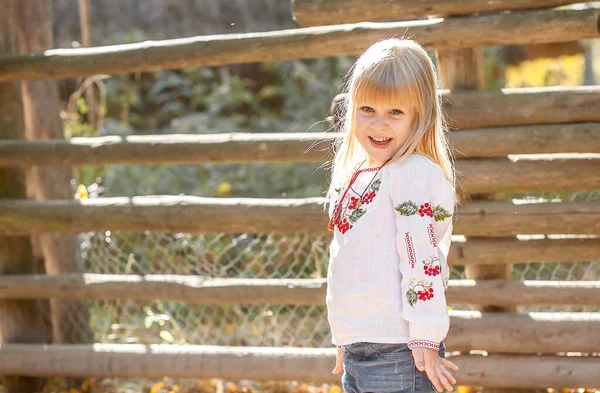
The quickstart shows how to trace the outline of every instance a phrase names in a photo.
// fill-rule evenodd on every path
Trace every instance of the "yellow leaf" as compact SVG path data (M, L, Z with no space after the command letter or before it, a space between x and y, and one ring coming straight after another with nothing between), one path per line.
M161 381L161 382L158 383L154 385L151 389L151 393L158 393L158 391L162 388L166 386L166 383Z
M82 184L81 184L77 187L77 191L75 195L75 199L79 199L77 200L83 199L87 199L88 197L88 192L86 186Z
M90 387L90 383L89 379L85 379L82 383L80 387L81 391L81 392L85 393L89 391Z
M232 335L235 329L235 325L232 323L228 323L224 328L224 333L227 335Z
M447 305L447 310L452 310L452 307L448 306Z
M76 100L76 105L78 108L79 112L83 114L87 114L89 112L89 108L86 103L84 99L81 97L77 99Z
M307 393L309 390L309 385L307 383L303 383L298 387L297 392L298 393Z
M218 193L221 195L226 194L230 192L232 188L231 184L227 182L224 182L220 184L218 188Z
M336 385L336 386L331 387L329 391L329 393L342 393L342 391L339 386Z

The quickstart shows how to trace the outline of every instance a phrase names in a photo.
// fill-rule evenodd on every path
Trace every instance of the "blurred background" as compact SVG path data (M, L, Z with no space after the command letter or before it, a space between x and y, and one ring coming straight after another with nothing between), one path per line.
M59 80L65 138L84 136L170 134L322 132L332 128L327 118L333 97L340 92L342 82L355 56L342 56L326 58L246 64L100 77L87 81L96 99L86 99L85 78ZM79 234L81 263L86 273L127 274L173 274L236 278L325 278L327 273L327 237L304 235L206 233L202 234L108 232ZM314 347L328 347L332 345L324 306L258 305L200 306L177 302L88 301L94 343L152 343ZM95 0L89 3L89 22L81 24L78 0L52 0L55 47L63 48L107 45L225 33L245 33L296 28L289 1L268 0L138 1ZM282 198L323 196L329 174L326 163L252 164L154 165L113 165L102 167L81 167L74 169L71 191L74 198L180 194L213 197L243 197ZM519 87L596 85L600 78L600 39L563 43L483 48L486 90ZM600 261L581 263L533 263L513 265L513 280L600 280ZM192 390L211 391L218 385L229 391L339 391L339 386L279 385L256 387L235 385L212 381L194 382ZM600 190L583 192L555 193L496 194L497 199L528 198L571 201L599 200ZM177 391L183 388L171 379L143 384L111 380L114 391ZM519 311L600 311L596 308L571 306L567 307L520 307ZM463 266L452 266L452 279L466 278ZM75 311L70 321L75 333L83 323ZM452 309L471 309L467 305L451 304ZM325 143L314 148L327 150Z

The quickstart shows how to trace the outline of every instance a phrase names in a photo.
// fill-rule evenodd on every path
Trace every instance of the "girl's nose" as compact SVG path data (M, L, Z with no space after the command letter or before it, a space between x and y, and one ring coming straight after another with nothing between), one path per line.
M374 120L370 125L371 129L379 131L380 130L384 130L388 128L388 126L386 122L382 120Z

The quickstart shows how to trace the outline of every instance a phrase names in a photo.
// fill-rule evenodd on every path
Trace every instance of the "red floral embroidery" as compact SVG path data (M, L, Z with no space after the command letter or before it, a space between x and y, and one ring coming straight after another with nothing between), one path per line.
M435 256L433 256L421 262L424 264L424 273L430 276L436 276L440 274L440 271L439 258ZM434 265L437 261L438 265L434 266Z
M355 209L359 208L362 203L362 201L356 197L351 196L350 199L350 204L348 204L348 209Z
M421 300L425 301L430 299L433 298L433 288L428 288L428 290L420 291L418 292L419 298L419 300Z
M421 205L418 211L418 212L422 218L425 214L426 214L431 217L433 217L433 212L431 207L429 203L425 203Z
M348 222L346 218L345 217L341 223L338 223L338 228L342 234L343 234L347 233L345 232L352 228L352 225Z
M371 191L365 193L362 198L362 203L367 204L372 202L374 197L376 196L376 192L375 191Z
M432 287L433 285L432 283L426 280L420 280L412 278L409 285L409 288L406 294L407 300L410 306L414 307L418 300L427 301L434 297L434 291ZM421 287L423 290L416 290L417 287Z
M419 205L412 201L408 200L396 206L395 209L398 213L404 216L410 216L418 214L422 217L426 216L433 217L436 222L445 220L453 216L453 215L447 210L441 206L434 206L429 203L424 203Z
M341 217L344 217L341 222L337 222L335 226L339 229L342 234L345 234L349 229L353 228L353 224L366 213L366 209L360 207L364 204L368 204L372 202L380 188L381 178L373 182L365 192L361 199L354 196L349 196L348 200L348 204L341 215ZM334 212L337 208L337 203L334 210ZM343 204L343 201L339 202Z

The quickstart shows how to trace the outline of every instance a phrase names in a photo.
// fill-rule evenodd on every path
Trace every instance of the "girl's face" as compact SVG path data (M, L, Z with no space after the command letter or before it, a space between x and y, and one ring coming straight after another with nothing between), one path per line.
M367 153L368 158L367 163L368 166L380 166L395 155L407 140L412 132L416 113L414 109L406 106L394 106L381 102L357 102L356 110L354 114L355 128L355 135L358 141Z

